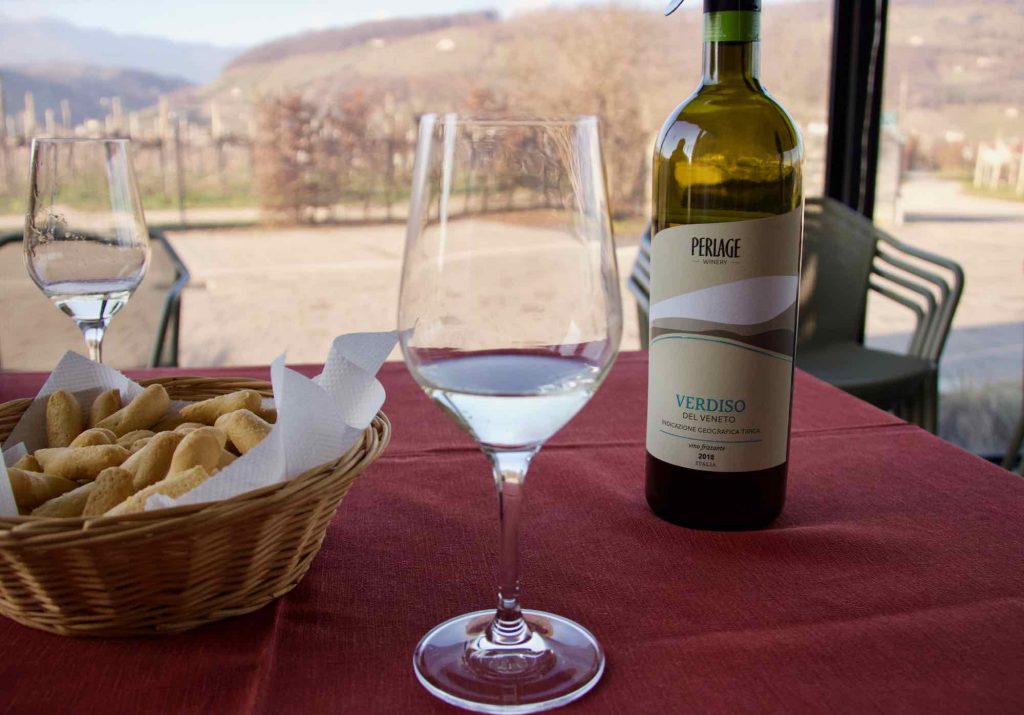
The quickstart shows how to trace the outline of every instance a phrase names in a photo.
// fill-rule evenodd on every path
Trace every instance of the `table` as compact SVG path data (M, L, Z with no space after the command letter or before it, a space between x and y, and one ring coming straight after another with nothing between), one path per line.
M643 497L646 355L623 354L594 400L533 460L522 541L526 605L566 615L590 627L607 650L608 670L596 690L565 710L584 713L683 712L1006 712L1024 707L1024 481L798 371L788 504L772 529L737 534L693 531L669 525L650 514ZM354 713L454 712L418 686L411 668L411 652L423 632L447 617L491 605L495 597L497 525L493 488L483 455L414 385L400 364L382 369L395 441L347 496L307 577L291 594L257 612L176 636L155 639L77 640L53 636L0 619L0 710L23 713L93 712ZM0 375L0 401L35 393L43 375ZM189 373L266 376L267 371L230 368Z

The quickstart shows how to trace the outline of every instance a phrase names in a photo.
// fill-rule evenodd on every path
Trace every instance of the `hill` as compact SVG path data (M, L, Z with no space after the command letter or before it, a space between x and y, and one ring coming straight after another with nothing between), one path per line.
M547 10L498 21L488 13L370 23L294 37L256 47L237 57L216 80L181 98L181 105L203 114L205 104L214 99L237 108L239 118L259 97L293 91L326 103L354 88L390 93L421 110L460 108L470 88L484 87L501 92L520 79L530 85L530 97L565 95L564 107L579 111L599 111L600 83L620 82L647 131L656 130L663 116L692 90L700 70L700 12L682 12L665 21L656 11L611 6ZM1003 129L1005 107L1024 104L1024 48L1018 40L1024 32L1024 8L1013 0L977 0L966 5L960 0L918 0L891 4L886 58L885 109L902 113L901 122L910 131L940 134L949 128L985 137ZM826 120L831 36L831 3L821 0L768 5L764 13L763 74L766 84L805 125ZM620 64L604 62L609 74L596 77L590 68L611 58ZM583 82L594 82L589 93Z
M126 111L138 110L153 105L160 96L190 86L184 79L163 76L140 70L118 69L77 64L59 64L49 63L44 65L30 65L15 67L0 67L0 79L2 83L7 114L12 115L24 109L24 93L31 91L34 97L37 122L42 122L45 110L51 109L60 117L60 101L69 100L73 123L78 124L89 119L102 119L110 113L110 97L119 96Z
M279 61L298 55L308 55L342 51L370 42L379 43L457 26L468 27L496 22L498 18L496 12L481 12L413 18L401 18L367 22L345 27L303 33L283 38L251 48L239 55L226 66L228 70L244 66Z
M5 65L42 64L80 64L119 68L131 68L168 76L184 78L192 82L205 82L215 77L240 48L226 48L208 44L179 42L163 38L139 35L123 35L100 29L82 27L56 19L19 20L0 15L0 59Z
M104 54L103 65L117 57L142 70L159 64L162 74L172 73L161 56L172 49L191 63L190 76L210 75L208 83L181 91L172 99L172 107L202 121L215 101L228 131L244 135L252 125L253 109L263 97L296 92L324 106L357 89L402 108L404 114L465 108L469 93L491 93L519 112L562 111L631 115L631 131L653 134L668 111L692 90L700 69L700 13L692 9L665 20L653 9L593 6L545 10L504 19L488 12L377 21L287 37L246 50L225 65L231 50L88 30L52 20L18 22L0 17L0 40L4 64L65 58L65 66L89 63L81 57ZM885 110L896 117L901 129L927 139L962 133L968 140L1020 133L1015 120L1024 107L1024 48L1018 40L1024 32L1024 8L1015 0L905 0L891 4L886 59ZM823 0L769 4L764 11L763 73L766 86L787 105L801 124L819 134L826 119L831 35L831 2ZM13 68L41 82L48 94L55 83L104 84L108 78L79 71L66 76L34 66L29 71ZM167 82L156 83L157 93L139 88L141 78L124 75L129 92L100 88L93 92L87 116L96 116L97 97L129 93L142 99L173 87ZM23 78L8 79L7 112L19 110Z

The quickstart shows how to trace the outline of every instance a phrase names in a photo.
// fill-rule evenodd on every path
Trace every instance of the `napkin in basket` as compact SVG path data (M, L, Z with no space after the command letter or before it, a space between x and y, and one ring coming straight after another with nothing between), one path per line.
M355 444L383 404L386 395L375 375L398 340L395 332L345 334L335 339L321 374L311 380L285 366L283 354L271 364L271 378L278 418L271 432L263 442L188 493L174 499L158 494L147 499L146 510L221 500L296 477L314 467L337 458ZM118 388L126 403L144 389L115 370L68 351L56 367L5 443L0 472L0 516L18 516L6 468L26 453L45 446L45 412L48 396L57 389L72 392L86 408L101 391ZM179 409L185 402L172 402L171 411Z

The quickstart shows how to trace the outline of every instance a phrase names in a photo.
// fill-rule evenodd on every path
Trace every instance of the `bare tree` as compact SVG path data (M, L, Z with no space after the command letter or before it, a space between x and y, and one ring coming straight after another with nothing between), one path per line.
M517 32L523 41L507 47L502 58L510 105L530 113L574 116L583 113L596 114L600 119L606 168L613 211L619 215L646 212L643 203L650 130L644 96L654 49L645 44L625 42L620 38L644 37L656 17L617 7L589 7L584 11L553 11L532 15L527 19L535 25L529 34Z
M293 94L264 100L258 107L258 124L254 158L257 189L261 206L272 220L286 219L299 223L315 222L323 209L328 209L338 201L342 185L340 173L345 165L341 158L342 131L341 122L337 115Z

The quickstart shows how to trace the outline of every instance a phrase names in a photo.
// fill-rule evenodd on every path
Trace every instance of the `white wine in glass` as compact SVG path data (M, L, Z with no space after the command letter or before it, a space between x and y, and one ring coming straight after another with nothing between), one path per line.
M32 140L29 196L24 235L24 252L28 274L57 307L72 318L83 333L91 359L101 362L103 337L112 317L123 308L146 274L150 255L148 234L139 197L127 139L40 139Z
M414 654L414 669L421 683L437 697L472 711L523 714L558 707L583 695L597 683L604 669L604 653L590 631L564 617L520 607L518 536L522 498L528 464L544 443L575 416L599 387L618 351L622 328L620 295L596 118L563 121L496 121L426 114L421 120L399 306L402 351L408 368L423 390L478 442L491 464L498 494L500 526L500 578L496 608L456 616L424 635Z

